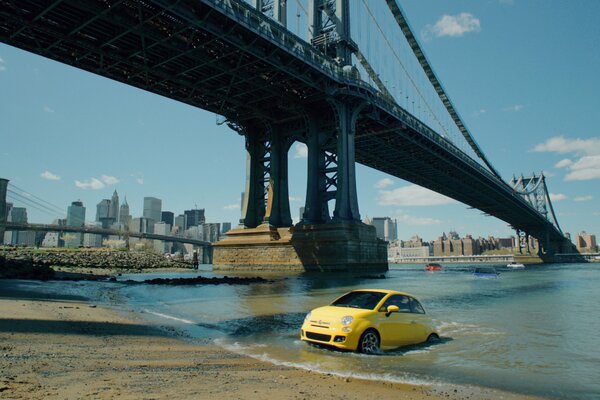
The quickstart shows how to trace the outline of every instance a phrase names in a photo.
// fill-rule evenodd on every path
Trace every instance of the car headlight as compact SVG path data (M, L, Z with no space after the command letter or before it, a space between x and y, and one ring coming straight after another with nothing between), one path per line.
M341 324L344 326L346 326L350 325L353 321L353 317L351 316L344 316L341 320Z
M309 312L305 317L304 321L306 321L304 322L308 321L311 315L311 312Z

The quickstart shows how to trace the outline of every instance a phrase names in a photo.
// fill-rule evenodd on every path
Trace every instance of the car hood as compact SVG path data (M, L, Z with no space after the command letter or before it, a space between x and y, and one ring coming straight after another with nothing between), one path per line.
M324 306L312 310L309 318L312 322L316 322L320 320L325 322L334 323L339 322L342 317L347 316L351 316L356 318L361 317L368 314L373 313L373 310L369 310L346 307L328 306Z

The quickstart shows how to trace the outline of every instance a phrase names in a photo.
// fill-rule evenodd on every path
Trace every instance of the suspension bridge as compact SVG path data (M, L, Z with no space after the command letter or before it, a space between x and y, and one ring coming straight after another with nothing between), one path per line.
M300 0L94 0L14 1L0 0L0 38L1 42L221 115L222 121L246 139L248 167L241 226L215 249L214 264L226 267L261 265L265 263L296 264L310 269L387 268L385 244L376 239L373 230L361 223L356 191L355 162L436 191L504 221L520 233L538 238L542 255L549 255L570 247L555 218L542 176L532 185L514 180L512 185L503 180L469 131L419 44L398 1ZM294 141L308 146L308 171L305 210L301 222L292 228L288 196L287 153Z

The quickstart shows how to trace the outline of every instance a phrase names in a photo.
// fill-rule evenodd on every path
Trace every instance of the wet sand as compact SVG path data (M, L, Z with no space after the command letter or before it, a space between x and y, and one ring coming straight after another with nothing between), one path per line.
M0 399L78 399L82 398L167 399L317 399L449 399L535 399L525 396L473 388L434 388L326 375L299 369L273 365L227 351L216 346L208 339L191 342L179 336L176 330L150 325L134 313L94 305L82 297L41 294L31 290L15 289L9 280L0 280Z

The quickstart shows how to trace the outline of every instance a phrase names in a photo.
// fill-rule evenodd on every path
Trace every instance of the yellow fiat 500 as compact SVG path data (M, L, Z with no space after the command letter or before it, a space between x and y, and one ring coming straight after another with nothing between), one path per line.
M308 313L301 328L301 340L323 345L328 345L343 349L368 353L377 353L382 349L390 349L425 342L433 342L439 340L439 336L421 304L414 296L406 293L388 290L370 289L353 290L343 295L327 306L317 308Z

